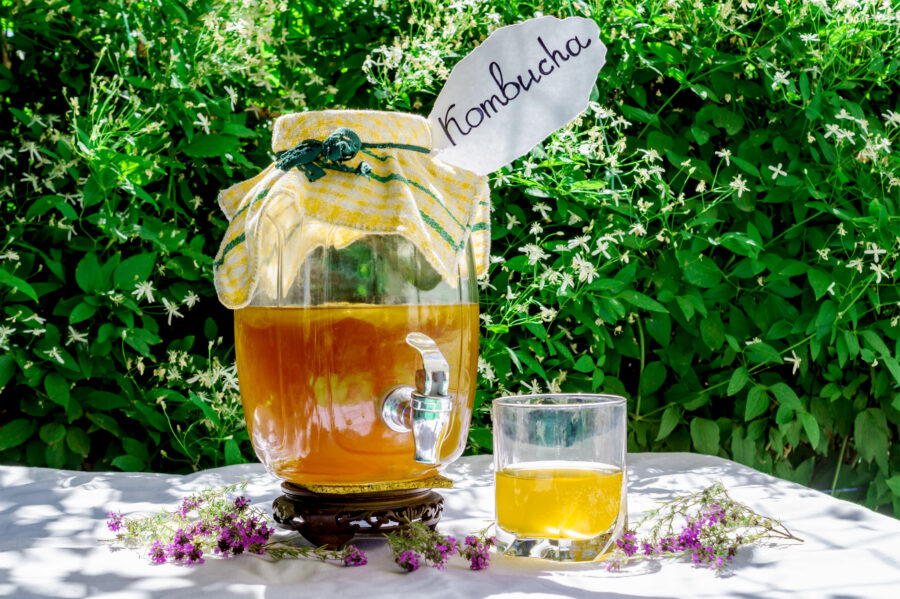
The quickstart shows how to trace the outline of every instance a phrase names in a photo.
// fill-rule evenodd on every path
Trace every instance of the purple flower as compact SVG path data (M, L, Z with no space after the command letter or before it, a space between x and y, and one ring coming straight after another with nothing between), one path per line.
M489 549L497 540L493 537L486 539L483 543L473 536L467 536L464 541L465 549L461 552L470 562L470 568L474 570L481 570L485 569L489 566L490 560Z
M203 499L199 497L192 496L188 497L185 497L180 507L175 512L183 517L187 517L187 514L192 510L198 507L203 501Z
M240 512L244 510L251 502L243 496L239 496L241 497L236 498L234 504L237 511Z
M409 549L401 553L396 559L397 564L406 571L411 572L417 570L419 567L419 555Z
M636 537L633 531L626 531L623 535L621 539L616 542L618 547L623 551L627 557L632 557L637 552Z
M356 547L351 545L347 549L346 554L343 560L344 566L353 567L367 565L367 559L364 552L360 550Z
M107 525L110 531L116 532L120 530L123 526L123 517L121 513L110 512L107 515L108 520Z
M199 545L190 544L186 546L186 560L187 564L196 564L194 563L203 564L205 560L202 558L203 552Z
M164 564L167 560L166 553L166 547L157 539L152 545L149 552L149 556L154 563L159 564Z

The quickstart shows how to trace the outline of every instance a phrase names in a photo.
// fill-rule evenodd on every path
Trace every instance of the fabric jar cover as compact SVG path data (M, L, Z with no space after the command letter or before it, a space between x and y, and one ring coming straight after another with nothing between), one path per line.
M232 310L249 305L259 285L289 289L305 259L319 246L342 248L369 234L398 234L410 241L444 280L454 286L467 243L472 242L477 276L487 271L489 252L490 191L486 178L441 162L430 154L431 131L427 120L417 115L371 111L325 111L284 115L274 125L272 147L279 159L256 176L222 191L217 201L230 222L214 263L215 286L221 303ZM302 234L279 239L260 234L264 217L290 232L302 225ZM282 258L281 281L275 258L280 250Z

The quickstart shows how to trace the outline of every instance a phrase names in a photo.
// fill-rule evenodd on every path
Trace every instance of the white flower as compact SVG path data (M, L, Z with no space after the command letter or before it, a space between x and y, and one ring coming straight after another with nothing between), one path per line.
M533 222L529 229L529 233L535 235L540 235L543 231L543 229L539 222Z
M35 192L40 192L40 182L38 178L34 174L30 173L25 173L20 181L22 182L31 183L33 187Z
M721 158L725 160L727 166L730 166L730 158L732 155L731 151L727 149L723 149L715 152L715 154Z
M22 320L22 322L29 322L33 321L42 326L46 321L46 319L42 318L35 313Z
M592 263L585 259L583 255L579 253L573 259L572 265L577 271L579 281L590 284L599 274L595 267Z
M27 141L22 144L19 151L20 153L24 152L28 153L30 158L38 162L42 162L43 160L36 145L34 141Z
M784 363L793 363L792 374L796 374L796 373L802 362L801 358L797 356L794 350L790 350L792 351L792 357L787 357L783 358Z
M590 241L590 236L586 235L584 236L578 236L572 239L567 242L567 248L571 250L579 247L584 249L585 251L589 250L588 242Z
M637 236L645 236L647 232L645 228L642 223L636 221L629 229L629 234L633 234Z
M58 347L54 347L44 352L49 357L55 360L60 364L64 364L64 360L60 354Z
M790 75L790 71L777 71L773 78L772 89L774 90L780 87L789 83L788 76Z
M148 303L153 303L154 299L153 294L154 288L150 280L138 283L136 283L134 291L131 292L139 302L142 298L146 297Z
M530 382L522 383L522 386L532 394L537 394L541 393L541 387L538 381L533 380Z
M872 255L873 261L877 264L879 261L879 256L887 253L886 250L880 248L874 243L867 243L868 249L863 252L867 255Z
M87 336L85 333L81 333L76 330L70 325L68 328L68 337L65 345L68 346L73 343L82 343L87 344L88 342Z
M184 316L177 310L178 304L172 303L166 298L162 298L163 304L168 316L168 325L172 326L171 325L172 317L175 316L180 317Z
M827 289L827 293L828 293L833 296L835 296L835 290L836 282L832 282Z
M551 212L551 208L546 204L542 202L539 202L533 205L532 210L540 213L543 220L549 221L549 213Z
M597 249L592 252L592 255L596 255L602 253L606 259L610 259L611 257L608 252L609 246L609 242L602 238L597 240Z
M729 184L729 186L737 191L739 199L743 193L749 191L749 189L746 184L746 181L742 179L741 175L737 174L733 180Z
M0 161L5 158L9 161L14 163L16 161L14 155L12 151L9 147L5 146L0 146Z
M569 287L574 287L574 280L571 274L567 272L561 273L561 283L559 291L560 294L564 294Z
M826 132L824 136L826 139L834 134L836 137L840 137L840 125L836 124L825 124Z
M758 337L757 337L745 342L745 345L748 346L758 343L760 343L763 341Z
M648 162L658 161L662 161L661 157L655 149L644 149L640 148L637 150L643 153L643 159Z
M229 96L230 106L232 111L234 110L238 98L236 93L234 89L230 86L225 86L224 89Z
M886 125L892 125L896 127L900 127L900 113L889 110L881 115L886 119Z
M183 300L183 302L189 309L193 307L199 300L199 296L194 293L193 290L190 290Z
M507 223L506 228L511 229L515 226L519 225L520 222L513 214L509 213L507 215Z
M883 269L882 265L876 264L871 264L870 268L876 275L876 284L880 284L883 277L889 277L893 272L889 273Z
M858 259L854 259L850 261L845 265L846 268L855 269L860 273L862 273L863 269L862 261Z
M9 327L4 325L0 325L0 347L8 351L9 349L8 343L8 339L11 334L17 330L13 327Z
M192 123L199 126L203 129L205 134L210 134L210 122L207 117L207 116L201 113L197 113L197 120Z
M518 250L524 252L528 257L528 263L532 265L550 256L543 249L536 245L532 244L527 244Z
M802 41L806 44L813 42L817 42L820 40L816 34L801 34L800 37Z
M779 176L787 176L788 173L782 169L783 163L779 163L776 167L769 165L767 168L773 171L772 180L774 180Z
M540 314L542 321L546 322L550 322L556 317L557 313L556 309L545 307L541 307Z

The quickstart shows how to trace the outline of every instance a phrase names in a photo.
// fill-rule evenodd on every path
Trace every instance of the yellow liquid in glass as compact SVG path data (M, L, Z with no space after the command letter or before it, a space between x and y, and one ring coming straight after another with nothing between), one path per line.
M593 538L609 531L615 522L621 508L623 477L622 471L614 468L556 467L532 467L520 465L507 468L496 474L496 498L497 520L500 527L520 537L580 540Z

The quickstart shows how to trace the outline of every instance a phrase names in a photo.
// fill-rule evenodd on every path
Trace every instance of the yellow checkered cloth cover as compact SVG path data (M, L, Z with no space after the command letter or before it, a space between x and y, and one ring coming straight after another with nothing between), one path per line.
M281 116L274 125L272 146L275 153L283 152L308 139L323 141L337 129L348 128L357 134L364 145L355 157L344 163L350 172L362 160L372 166L370 176L326 168L326 175L312 183L298 167L283 171L273 163L256 176L222 191L217 201L230 222L214 263L214 280L219 299L227 308L236 309L249 305L259 285L289 289L301 265L313 250L321 246L344 247L368 234L398 234L413 243L444 280L455 286L467 242L473 243L477 276L486 273L489 255L489 188L486 178L441 162L425 152L399 148L367 148L364 144L394 144L431 148L431 131L427 120L417 115L371 111L322 111ZM273 220L285 234L282 239L261 233L263 220ZM283 261L280 270L276 264L279 250ZM290 234L302 226L302 235Z

